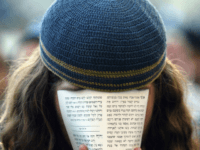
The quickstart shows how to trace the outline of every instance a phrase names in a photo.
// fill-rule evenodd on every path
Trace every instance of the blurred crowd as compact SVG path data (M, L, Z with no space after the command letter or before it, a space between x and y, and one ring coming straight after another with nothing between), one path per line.
M150 0L157 8L160 13L166 27L167 35L167 41L168 45L167 48L167 52L168 58L172 60L172 62L178 65L180 69L188 79L188 92L187 103L191 109L192 114L196 121L196 123L200 123L200 67L200 17L198 11L198 7L200 2L197 0L188 1L184 0L164 0L160 1L156 0ZM6 0L0 0L0 69L0 99L3 99L3 91L6 87L7 78L6 77L8 73L10 64L12 64L19 58L24 58L31 55L34 49L38 46L39 40L40 23L44 12L51 4L54 0L45 0L41 1L37 0L33 1L27 0L20 0L16 1Z

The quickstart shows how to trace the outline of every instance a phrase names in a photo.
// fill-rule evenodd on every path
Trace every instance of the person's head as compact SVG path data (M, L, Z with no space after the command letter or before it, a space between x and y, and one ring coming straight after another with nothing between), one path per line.
M70 147L66 141L67 140L66 133L59 110L56 93L58 89L73 90L84 90L84 89L73 85L68 82L61 79L50 71L44 65L39 55L39 50L36 50L30 59L16 70L10 79L5 103L6 105L5 109L7 120L7 124L4 132L2 135L2 140L6 149L10 148L25 149L66 149L66 147ZM143 87L144 88L149 88L150 90L146 116L144 133L143 137L142 146L152 149L168 149L170 148L179 150L189 149L192 145L192 135L191 118L183 100L183 86L182 77L180 73L172 63L168 59L163 71L155 81Z
M40 36L40 46L29 59L18 67L12 74L10 78L4 105L5 112L3 118L7 119L6 127L2 136L2 141L5 148L10 149L70 149L71 147L65 127L64 127L58 104L57 91L61 89L68 90L81 90L88 89L100 91L113 92L130 91L136 89L148 88L150 92L148 101L146 117L142 142L142 148L151 149L173 149L180 150L193 149L191 118L190 113L185 105L183 96L184 89L182 76L176 68L166 57L166 36L162 21L154 7L147 0L88 0L84 1L80 0L58 0L52 5L44 16Z
M18 43L17 54L14 59L18 59L26 57L31 55L35 48L36 49L38 47L39 43L39 37L41 25L41 18L39 17L40 18L31 21L31 23L28 23L26 28L24 29L22 37L21 37L17 43Z
M187 60L188 59L193 63L194 67L194 81L199 84L200 84L200 67L199 69L200 63L200 28L199 23L200 25L200 20L198 16L195 16L195 18L192 18L189 23L184 24L181 28L182 33L183 31L183 38L184 42L185 52L187 56Z

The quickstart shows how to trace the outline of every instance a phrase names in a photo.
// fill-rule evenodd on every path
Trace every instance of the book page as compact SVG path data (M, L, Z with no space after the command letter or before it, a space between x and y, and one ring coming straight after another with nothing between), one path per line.
M81 144L85 144L89 150L131 150L136 147L140 147L141 145L142 136L145 118L149 89L143 90L135 90L123 92L113 92L113 93L88 90L73 91L61 90L57 91L59 104L63 120L71 142L74 150L78 150Z

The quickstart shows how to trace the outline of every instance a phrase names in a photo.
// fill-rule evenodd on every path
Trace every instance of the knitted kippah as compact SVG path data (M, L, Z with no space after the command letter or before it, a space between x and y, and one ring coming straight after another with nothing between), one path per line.
M165 65L166 53L166 36L164 26L158 13L149 1L145 0L57 0L47 11L43 19L40 38L41 57L46 67L58 76L76 86L94 90L116 92L140 88L152 82L158 77Z

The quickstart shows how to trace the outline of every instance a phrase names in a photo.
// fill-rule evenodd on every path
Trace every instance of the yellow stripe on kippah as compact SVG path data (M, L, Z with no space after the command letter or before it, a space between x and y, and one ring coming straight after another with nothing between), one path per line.
M164 65L162 67L161 72L160 70L160 74L159 72L158 75L150 81L143 85L137 86L132 88L122 89L115 89L113 90L109 89L105 89L95 88L91 87L78 84L75 83L67 80L67 79L61 76L46 65L47 64L43 62L48 69L50 70L58 76L63 80L68 82L75 86L80 87L85 89L89 89L98 91L107 92L116 92L129 91L135 89L139 89L145 86L146 85L150 84L150 83L154 82L154 80L158 78L162 72L163 68L164 70L165 62ZM58 70L55 70L60 72L58 73L60 73L65 76L66 76L68 75L63 74L63 73ZM68 76L70 78L74 80L78 80L71 77ZM55 69L54 66L53 68Z
M46 55L53 61L59 65L72 72L74 72L78 74L82 74L82 75L98 77L107 78L116 78L127 77L134 76L138 75L143 74L153 69L158 65L160 64L165 54L164 52L163 54L157 62L150 66L148 66L144 68L136 70L124 71L117 71L113 72L109 71L101 71L89 70L76 67L66 63L65 62L58 59L50 54L45 47L41 39L40 38L40 42L43 49Z
M95 82L91 82L75 78L72 77L67 75L56 68L47 62L45 58L43 56L42 60L46 67L57 75L61 78L68 81L69 82L68 80L62 77L57 73L55 71L59 72L61 74L66 77L75 81L81 82L82 83L86 83L86 84L99 86L106 87L124 87L133 85L138 84L140 84L149 80L153 78L153 76L154 76L159 73L160 74L159 72L161 72L165 65L165 62L162 67L161 65L161 67L162 69L156 72L151 76L143 80L135 82L129 82L121 84L106 84ZM85 87L85 86L83 87L82 85L76 84L72 82L69 83L72 83L77 86L84 88L88 88L86 89L90 88L91 90L91 87ZM55 70L50 69L52 68ZM45 62L43 60L44 58ZM47 66L49 65L50 67ZM99 89L94 89L97 90Z

